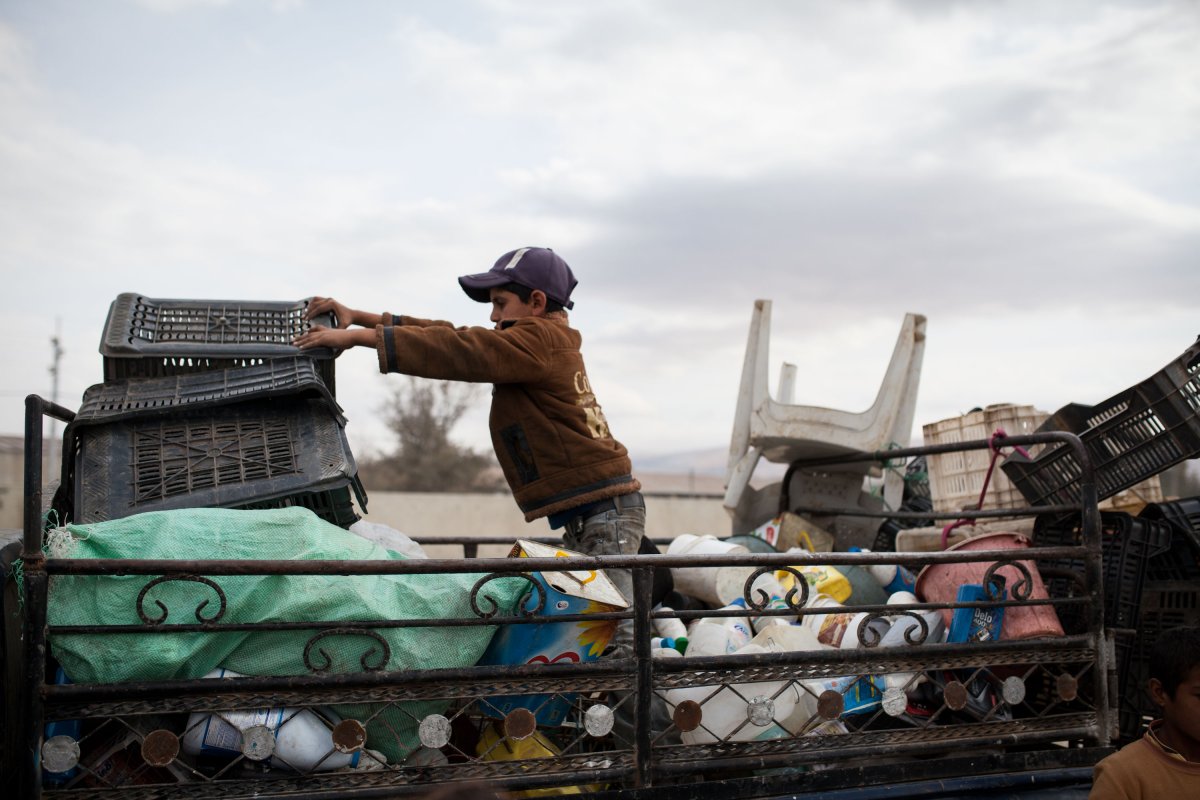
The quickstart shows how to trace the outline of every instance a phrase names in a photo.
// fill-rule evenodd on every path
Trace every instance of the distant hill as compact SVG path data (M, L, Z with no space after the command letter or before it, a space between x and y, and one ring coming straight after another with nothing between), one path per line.
M635 456L634 463L635 472L647 492L723 495L728 458L728 448L721 447L664 454L649 457ZM751 484L757 487L780 480L787 466L760 461L751 480Z
M635 470L647 472L710 475L724 477L728 458L728 448L722 447L646 456L642 454L633 454Z

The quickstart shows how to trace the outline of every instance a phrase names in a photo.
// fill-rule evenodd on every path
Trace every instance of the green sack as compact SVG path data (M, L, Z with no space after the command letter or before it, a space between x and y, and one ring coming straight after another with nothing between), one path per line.
M304 508L269 510L192 509L146 513L112 521L56 529L47 536L47 554L57 558L228 560L366 560L403 559L400 555L323 520ZM469 595L480 574L433 574L425 575L259 575L210 577L224 592L226 606L219 623L475 618ZM316 630L170 633L72 634L52 636L52 652L73 682L99 683L200 678L217 667L257 676L308 675L304 652ZM382 665L383 648L370 636L342 635L323 637L310 648L309 662L329 673L363 672L365 665L395 671L464 667L476 664L496 631L494 626L379 628L374 631L387 642L391 657ZM48 617L50 626L145 625L138 612L138 596L156 577L143 575L54 576L49 585ZM152 585L141 602L142 613L166 627L213 619L220 611L219 594L202 582L173 580ZM368 747L380 751L393 763L420 745L415 729L424 715L444 710L446 702L389 704L368 724ZM484 592L496 601L501 615L513 613L526 586L517 578L491 581ZM379 707L333 707L341 716L365 719Z

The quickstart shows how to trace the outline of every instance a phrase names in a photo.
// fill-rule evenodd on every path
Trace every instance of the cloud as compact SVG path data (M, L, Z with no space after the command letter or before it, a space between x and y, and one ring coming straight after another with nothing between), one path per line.
M927 313L930 335L922 414L944 416L986 402L1096 400L1149 373L1182 347L1198 282L1196 159L1200 22L1187 3L756 3L753 13L724 2L588 2L365 5L352 17L314 5L147 0L122 9L129 17L0 28L0 263L11 277L3 333L22 348L4 363L12 384L36 389L47 383L44 354L55 314L63 314L71 395L99 377L96 344L109 298L126 289L164 297L294 297L324 292L369 308L485 323L452 279L520 243L550 244L566 255L581 276L577 313L592 377L617 433L639 451L688 450L727 438L751 305L758 296L775 300L774 353L803 363L803 401L855 411L871 402L904 311ZM342 357L339 392L363 447L383 435L374 418L385 383L366 351ZM1096 348L1114 358L1094 375L1085 366ZM179 27L186 11L206 11L206 26ZM291 11L284 26L248 10ZM167 47L169 71L147 76ZM471 422L486 447L482 417Z

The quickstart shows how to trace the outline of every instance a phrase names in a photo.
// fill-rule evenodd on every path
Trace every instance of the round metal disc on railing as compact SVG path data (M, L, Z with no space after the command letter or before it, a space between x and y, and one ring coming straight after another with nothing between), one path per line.
M817 707L818 715L823 719L829 721L838 719L844 711L844 698L841 692L831 689L822 692L818 698Z
M341 721L334 726L331 732L331 737L334 749L341 753L353 753L362 749L366 742L367 734L365 726L357 720L349 719Z
M882 698L882 708L887 715L894 717L898 717L905 713L907 709L907 696L903 689L896 687L885 688Z
M180 742L178 736L169 730L161 729L156 729L147 734L141 743L141 755L146 764L156 767L168 766L178 755L180 751Z
M514 740L522 740L532 735L536 730L536 719L533 713L527 709L517 708L507 714L503 722L505 736Z
M1066 701L1072 701L1076 699L1078 692L1078 681L1072 676L1064 673L1059 675L1056 681L1056 689L1061 700Z
M952 680L946 684L944 691L944 699L946 706L952 710L959 711L965 708L968 702L968 692L964 684L956 680Z
M1016 705L1021 703L1025 699L1026 693L1026 688L1025 683L1019 676L1010 676L1005 678L1002 684L1002 695L1006 703L1010 705Z
M80 758L80 750L79 743L73 738L67 735L56 735L45 741L42 746L42 768L48 772L57 773L65 772L77 766Z
M767 727L773 723L775 711L775 706L773 700L769 698L761 696L755 696L747 705L746 717L749 722L758 727Z
M684 700L676 706L672 715L673 721L677 728L683 732L693 731L700 727L703 714L700 704L691 700Z
M589 707L585 713L584 720L585 729L590 736L601 737L611 732L614 726L614 715L612 710L606 706L597 704Z
M241 750L247 759L255 761L263 761L271 757L274 753L276 741L272 731L264 725L253 725L241 731Z
M450 741L451 733L451 722L441 714L429 714L419 723L418 735L421 742L425 747L435 750L442 748Z

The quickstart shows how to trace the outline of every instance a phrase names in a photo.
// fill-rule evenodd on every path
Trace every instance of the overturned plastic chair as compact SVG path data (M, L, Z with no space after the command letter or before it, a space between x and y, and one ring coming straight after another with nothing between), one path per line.
M743 533L785 509L778 507L781 501L793 506L833 508L898 508L904 483L898 472L885 472L883 497L875 500L862 491L863 477L876 465L862 463L823 467L818 471L790 473L789 487L776 484L755 490L749 482L760 459L782 464L858 451L873 451L909 445L924 350L925 316L910 313L905 316L890 362L872 406L861 413L794 404L795 367L785 363L780 381L779 400L770 396L767 383L771 301L756 300L751 322L731 440L724 505L733 517L733 533ZM870 542L856 541L878 526L878 521L843 519L835 527L850 535L839 540L839 549L855 544L869 546Z

